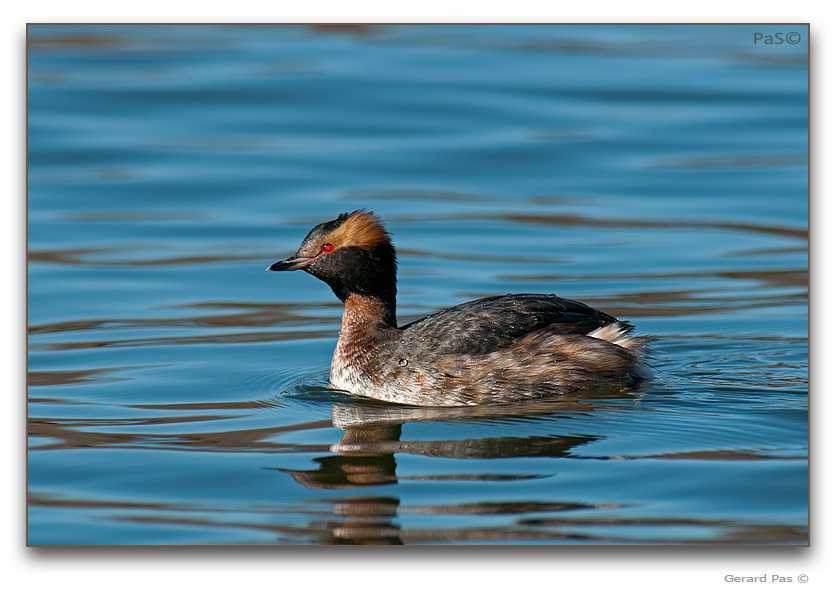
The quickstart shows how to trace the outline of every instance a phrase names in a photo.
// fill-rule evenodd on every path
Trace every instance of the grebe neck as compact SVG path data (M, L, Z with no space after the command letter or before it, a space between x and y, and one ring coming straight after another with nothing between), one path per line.
M343 315L341 333L353 331L357 327L366 330L376 325L382 325L397 328L395 291L385 296L375 295L363 295L355 293L350 294L345 300L345 307Z

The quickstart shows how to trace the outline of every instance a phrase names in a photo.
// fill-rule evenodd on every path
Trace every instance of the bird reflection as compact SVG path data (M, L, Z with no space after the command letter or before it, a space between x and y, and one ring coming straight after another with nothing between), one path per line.
M546 418L593 410L588 400L579 396L570 400L534 400L502 406L490 406L431 408L394 405L364 400L355 403L335 405L332 409L332 424L345 432L341 440L330 448L333 454L314 459L319 467L311 470L280 470L290 474L297 483L310 489L355 490L389 486L405 479L481 480L486 481L529 479L542 476L528 473L510 474L444 474L436 476L397 476L396 454L412 454L436 457L478 459L525 457L565 457L576 447L596 440L599 436L508 436L454 440L402 440L403 425L409 423L466 421L470 422ZM420 542L442 542L450 540L474 540L470 535L483 539L514 537L514 532L506 530L472 530L402 531L396 519L405 512L396 494L379 494L328 499L335 521L324 523L329 538L321 541L332 544L401 544L408 538ZM486 514L517 514L543 511L570 510L595 507L587 504L544 502L484 502L457 506L450 505L411 507L405 511L426 514L453 513ZM599 392L596 397L629 397L629 393ZM532 531L525 531L526 538L530 538Z

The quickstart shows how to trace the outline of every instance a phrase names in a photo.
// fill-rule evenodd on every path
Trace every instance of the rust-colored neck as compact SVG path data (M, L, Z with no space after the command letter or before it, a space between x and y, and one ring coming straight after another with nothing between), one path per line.
M346 299L342 322L342 332L349 331L358 328L365 330L373 329L375 324L381 324L397 328L394 300L390 301L375 296L352 294Z

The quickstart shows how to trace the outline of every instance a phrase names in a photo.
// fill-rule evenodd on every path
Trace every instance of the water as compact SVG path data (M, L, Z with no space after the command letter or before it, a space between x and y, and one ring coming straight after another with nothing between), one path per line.
M800 45L755 46L757 27L739 26L291 26L30 26L28 56L28 282L29 368L28 541L32 545L121 544L807 544L807 404L807 30L800 26ZM361 206L378 212L394 235L400 258L399 315L402 323L471 298L509 292L555 292L623 317L655 337L655 380L641 391L567 397L502 407L437 409L402 407L354 399L325 386L342 307L325 285L303 273L265 273L263 268L293 252L311 226Z

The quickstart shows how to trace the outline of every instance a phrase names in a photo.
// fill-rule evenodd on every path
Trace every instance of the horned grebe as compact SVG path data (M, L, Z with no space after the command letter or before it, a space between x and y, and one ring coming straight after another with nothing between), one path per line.
M398 403L427 406L452 406L504 403L579 390L634 386L649 376L644 349L646 338L631 336L632 326L582 303L545 294L513 294L489 297L460 304L398 328L396 320L396 254L389 235L377 215L360 209L316 226L310 231L295 254L268 267L271 272L302 269L328 284L345 305L339 337L331 364L330 381L333 387L358 395Z

